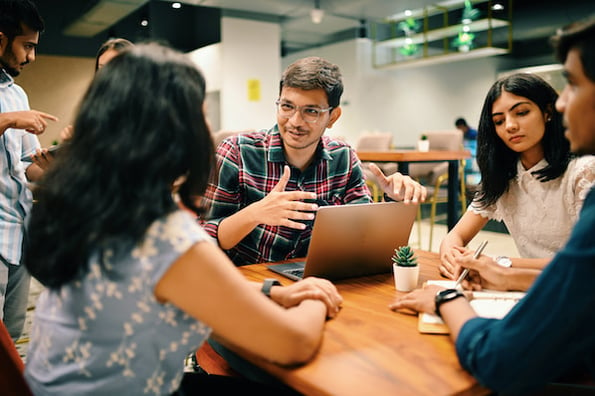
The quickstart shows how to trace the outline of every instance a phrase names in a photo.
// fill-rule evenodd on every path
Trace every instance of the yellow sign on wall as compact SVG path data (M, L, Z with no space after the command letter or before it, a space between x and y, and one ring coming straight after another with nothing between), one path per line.
M248 93L248 101L259 101L261 95L260 80L256 79L249 79L247 83Z

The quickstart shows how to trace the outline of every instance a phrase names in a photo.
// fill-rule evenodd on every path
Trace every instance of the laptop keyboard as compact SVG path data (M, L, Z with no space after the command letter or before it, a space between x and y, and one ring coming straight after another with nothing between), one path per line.
M290 269L283 271L284 273L296 276L302 278L304 273L304 270L302 269Z

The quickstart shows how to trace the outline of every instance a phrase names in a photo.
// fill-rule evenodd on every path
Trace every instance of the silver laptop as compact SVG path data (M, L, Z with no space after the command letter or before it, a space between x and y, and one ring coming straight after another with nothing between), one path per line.
M384 203L355 204L320 207L317 212L313 227L312 235L306 261L268 265L268 269L294 280L298 280L308 276L315 276L333 280L383 273L392 272L391 259L395 248L408 244L411 231L417 212L417 205L397 202L382 202Z

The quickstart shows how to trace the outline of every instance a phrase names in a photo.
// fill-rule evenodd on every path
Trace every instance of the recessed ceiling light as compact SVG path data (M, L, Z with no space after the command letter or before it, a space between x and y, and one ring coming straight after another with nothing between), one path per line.
M412 11L410 10L405 10L404 13L404 15L408 17L412 15Z
M172 4L172 8L176 9L180 9L181 7L181 3L179 2L173 2Z
M142 19L140 23L141 26L146 27L148 26L149 22L147 19Z
M497 3L492 6L492 10L496 11L500 11L504 10L504 6L502 4L498 3Z

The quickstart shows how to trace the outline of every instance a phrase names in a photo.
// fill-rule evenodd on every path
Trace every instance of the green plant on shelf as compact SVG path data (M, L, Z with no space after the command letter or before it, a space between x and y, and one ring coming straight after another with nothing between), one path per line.
M398 266L405 267L414 267L418 265L417 260L411 247L407 245L408 246L402 246L396 249L395 248L395 252L391 258L394 264Z
M428 139L427 135L423 134L419 137L421 138L419 139L423 141Z
M415 44L405 44L404 46L400 47L399 52L404 56L409 57L414 55L418 53L419 47Z

